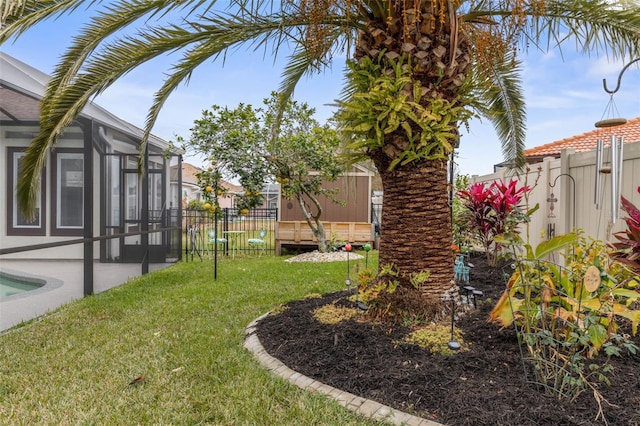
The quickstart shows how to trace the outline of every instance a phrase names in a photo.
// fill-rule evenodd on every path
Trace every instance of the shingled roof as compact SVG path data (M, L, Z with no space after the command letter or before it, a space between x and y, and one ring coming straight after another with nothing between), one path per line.
M560 154L563 149L573 149L577 152L589 151L595 149L598 139L602 139L605 147L609 145L611 135L614 134L619 137L624 137L624 144L640 141L640 117L629 120L623 125L607 128L597 128L589 132L556 141L525 150L524 152L528 163L533 163L541 161L544 157L552 157L559 158Z

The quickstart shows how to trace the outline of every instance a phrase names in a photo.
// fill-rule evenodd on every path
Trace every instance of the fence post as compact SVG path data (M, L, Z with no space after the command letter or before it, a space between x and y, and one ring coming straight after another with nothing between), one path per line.
M572 182L570 178L570 157L575 153L575 149L564 149L561 151L560 164L560 176L565 176L567 177L561 178L560 187L561 188L560 193L562 196L560 199L560 207L562 222L562 233L567 233L572 231L576 227L575 218L575 203L571 200L575 200L576 194L575 195L576 187L571 188Z

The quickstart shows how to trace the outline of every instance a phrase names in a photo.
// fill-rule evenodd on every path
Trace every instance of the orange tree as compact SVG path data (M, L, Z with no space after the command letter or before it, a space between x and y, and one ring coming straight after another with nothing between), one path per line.
M332 65L337 57L349 56L347 88L341 103L341 122L353 154L372 159L381 175L384 190L380 262L400 272L389 278L380 277L380 286L387 280L401 291L389 296L389 304L401 315L403 299L436 299L449 287L452 276L451 234L446 161L458 141L458 127L472 112L488 118L496 128L507 162L522 165L525 128L525 106L520 85L522 45L545 49L568 45L584 53L632 56L640 55L640 2L636 0L231 0L223 2L200 0L169 1L165 0L17 0L18 6L7 12L0 30L0 44L43 20L90 5L97 9L93 18L81 28L57 66L41 105L41 130L26 154L18 191L21 207L31 213L36 201L39 172L52 145L89 99L134 68L161 54L178 51L182 55L168 72L150 107L145 128L148 135L166 99L202 62L223 58L244 45L263 53L265 48L277 55L288 54L280 92L289 97L300 80ZM429 278L418 282L412 278L429 271Z
M239 104L234 110L215 105L209 110L203 111L201 118L195 121L188 140L179 138L185 149L203 154L216 164L216 171L224 171L231 177L237 177L245 192L239 196L237 207L242 210L256 207L264 202L260 192L266 183L274 180L280 183L283 196L288 199L295 199L317 241L319 251L325 252L329 249L321 219L323 208L319 196L326 196L336 202L336 191L322 187L325 182L335 181L344 168L339 158L340 141L336 131L327 126L322 126L313 118L314 110L306 104L290 100L286 101L280 115L275 111L281 99L274 93L269 99L264 99L264 108L254 108L250 105ZM211 176L205 172L204 177Z

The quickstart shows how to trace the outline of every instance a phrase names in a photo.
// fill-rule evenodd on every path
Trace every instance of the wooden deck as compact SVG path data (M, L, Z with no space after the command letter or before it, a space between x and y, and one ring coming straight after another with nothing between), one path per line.
M280 255L282 246L306 246L317 245L317 240L313 235L311 230L305 221L282 221L276 222L275 233L275 245L276 255ZM359 245L373 242L373 225L370 223L354 222L323 222L325 229L325 235L328 241L335 234L341 239L352 244Z

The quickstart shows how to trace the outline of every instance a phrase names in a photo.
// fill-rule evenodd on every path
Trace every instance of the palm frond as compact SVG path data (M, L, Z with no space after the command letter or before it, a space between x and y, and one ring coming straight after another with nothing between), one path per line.
M568 42L575 43L580 53L603 53L614 58L623 57L634 57L640 55L640 2L636 0L620 0L616 1L604 0L553 0L544 2L542 7L534 2L516 12L526 17L526 25L522 25L513 34L526 44L531 43L544 49L560 48ZM496 25L513 18L515 12L506 7L496 7L496 2L482 2L474 5L459 18L466 23L476 23L483 19L491 19Z
M64 86L58 87L49 86L41 105L41 129L25 156L25 163L43 166L48 152L55 144L58 137L64 130L79 114L90 99L103 91L115 81L139 65L161 54L187 46L207 34L197 34L175 27L154 31L156 36L153 44L149 45L132 38L126 38L106 44L104 54L89 58L82 71L76 74L73 80ZM18 198L24 212L32 211L36 200L32 189L25 182L18 186ZM21 174L21 181L37 179L40 170L25 166Z
M0 0L0 27L8 19L16 18L22 15L24 11L25 5L28 2L25 0Z
M0 45L12 37L17 37L33 26L42 21L67 13L71 13L86 3L91 4L100 2L100 0L17 0L17 2L21 3L19 7L12 9L1 21L3 25L0 25ZM6 0L8 5L12 5L16 0Z
M514 52L509 49L504 56L495 60L491 70L482 70L476 81L476 94L479 99L479 113L489 119L493 124L501 144L503 156L506 162L516 168L521 168L525 161L524 155L526 126L526 108L520 81L520 62L516 60Z
M532 34L532 39L538 39L546 34L560 34L567 33L567 37L558 40L558 44L568 41L574 42L583 53L603 53L614 58L620 57L637 56L640 52L640 1L623 1L613 2L602 0L597 1L581 0L566 1L555 1L549 3L544 17L537 18L534 27L536 32Z

